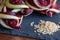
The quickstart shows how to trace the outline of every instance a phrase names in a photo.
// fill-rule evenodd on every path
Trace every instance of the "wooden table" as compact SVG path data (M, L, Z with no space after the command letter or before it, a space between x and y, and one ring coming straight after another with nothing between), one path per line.
M15 36L4 34L0 34L0 40L36 40L38 39L29 38L25 37Z

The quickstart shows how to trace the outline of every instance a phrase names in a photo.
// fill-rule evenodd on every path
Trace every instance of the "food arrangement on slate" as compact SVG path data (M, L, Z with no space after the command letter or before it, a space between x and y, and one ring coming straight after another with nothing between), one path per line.
M60 40L60 35L59 37L60 33L59 35L60 31L60 10L59 5L60 7L59 3L60 1L58 0L3 0L5 1L1 0L0 1L0 25L1 23L0 33L13 34L11 35L25 36L30 37L43 39L50 40Z

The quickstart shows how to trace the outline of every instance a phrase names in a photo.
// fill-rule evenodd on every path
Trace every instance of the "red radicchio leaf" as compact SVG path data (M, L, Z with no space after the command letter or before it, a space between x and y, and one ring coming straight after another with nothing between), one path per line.
M21 28L20 24L19 26L15 26L18 24L16 23L19 21L18 25L20 23L22 19L18 19L18 21L16 20L14 19L4 19L3 21L8 25L13 28L16 29L20 29ZM23 18L21 17L23 16L19 13L15 13L10 11L5 12L7 13L3 13L6 14L13 15L19 17ZM19 16L19 14L20 14L20 15ZM5 20L6 20L6 21L5 22Z
M56 4L51 6L51 8L53 8L59 10L60 10L60 9L57 3Z
M5 19L3 21L9 26L15 29L18 29L22 27L20 25L17 26L17 22L18 24L21 23L21 21L22 19L18 19L18 21L14 19ZM12 12L13 9L10 9L10 8L6 8L7 11L6 12L3 12L3 14L13 15L19 17L19 18L21 17L22 18L22 13L19 11L18 12ZM24 4L22 0L10 0L10 2L11 4L17 4L18 6L19 4ZM19 22L18 22L19 21Z
M55 14L55 12L51 10L49 10L49 9L56 9L56 10L60 10L60 9L57 3L53 5L53 3L55 0L50 0L51 1L51 4L52 4L51 7L48 9L48 10L41 10L41 11L38 11L39 13L46 14L47 16L52 17L53 14ZM40 3L40 5L44 5L45 4L45 1L48 1L48 0L44 0L44 1L42 0L41 1L38 1ZM43 1L41 2L41 1ZM44 3L44 4L43 4ZM47 5L46 5L47 6ZM48 10L49 10L49 11Z
M46 11L46 15L50 17L52 17L53 13L52 11L48 11L47 13Z
M46 14L46 10L40 10L42 11L37 11L42 14Z
M36 0L37 4L41 6L48 6L50 4L50 0Z
M45 14L49 17L52 17L53 13L52 11L43 10L41 11L37 11L41 14Z
M3 20L6 24L7 25L11 27L12 28L16 29L20 29L22 27L20 26L16 26L17 24L17 20L11 19L3 19Z
M12 27L12 28L19 29L22 27L20 26L15 26L17 25L17 21L12 19L10 20L6 20L8 21L8 25Z
M23 15L28 16L28 15L32 14L33 10L31 9L22 9L21 12Z
M12 4L16 4L19 5L20 4L24 4L23 0L10 0L11 5Z

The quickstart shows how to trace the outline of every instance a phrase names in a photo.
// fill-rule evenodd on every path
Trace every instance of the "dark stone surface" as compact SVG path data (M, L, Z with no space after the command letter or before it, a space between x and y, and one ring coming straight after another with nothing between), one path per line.
M33 20L36 24L41 20L50 21L57 23L60 22L60 14L56 14L52 16L54 17L48 17L45 15L38 14L37 12L32 12L34 13L28 16L29 17L24 17L22 24L22 29L16 30L17 29L11 30L7 29L1 27L3 26L0 26L0 33L11 34L12 35L23 36L36 38L40 38L48 40L60 40L60 31L59 31L55 33L51 36L47 35L42 35L41 33L40 37L37 33L34 33L34 29L33 28L35 27L31 27L30 24ZM60 0L57 1L60 2Z
M41 20L43 20L48 21L46 20L51 21L52 21L56 23L60 22L60 14L56 14L52 16L54 17L48 17L45 15L39 14L36 12L32 12L34 13L27 17L24 17L22 24L22 29L16 30L17 29L11 30L3 28L2 27L1 25L0 28L0 33L4 33L13 35L22 36L30 37L37 38L41 38L45 39L46 37L46 39L50 38L51 40L51 38L58 39L60 40L60 32L53 33L55 34L52 36L46 35L42 35L41 33L40 37L37 33L34 33L34 27L31 27L30 24L33 20L35 23L35 24L39 24L37 23ZM56 35L56 36L55 37L55 35Z

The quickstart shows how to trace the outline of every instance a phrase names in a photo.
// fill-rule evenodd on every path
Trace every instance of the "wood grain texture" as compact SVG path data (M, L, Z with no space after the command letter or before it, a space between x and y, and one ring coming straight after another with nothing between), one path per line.
M36 40L38 39L29 38L25 37L15 36L4 34L0 34L0 40Z

